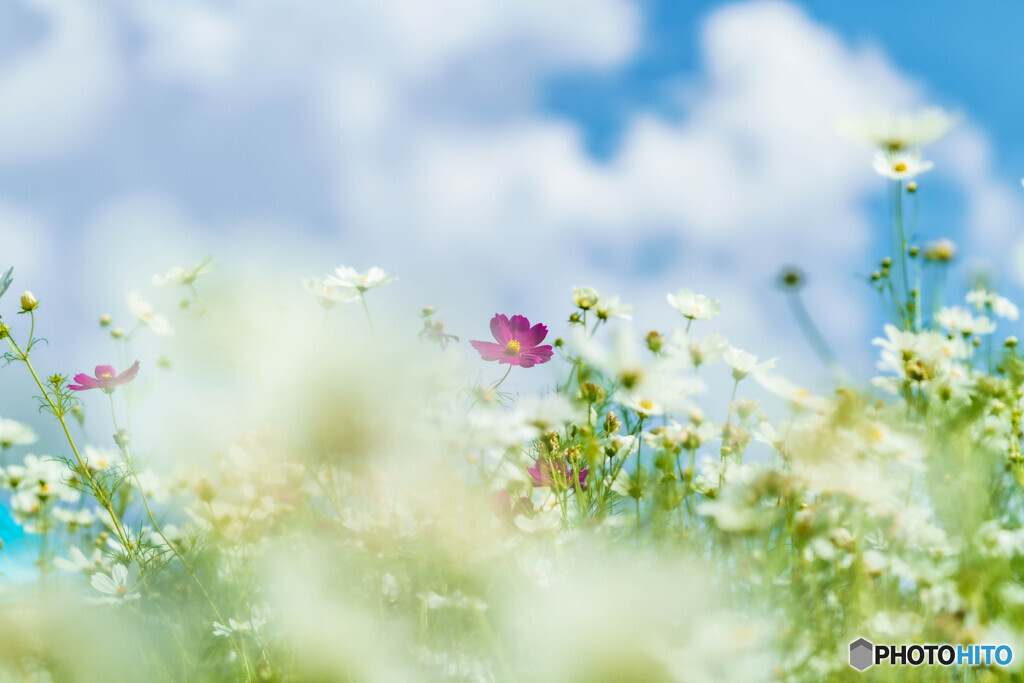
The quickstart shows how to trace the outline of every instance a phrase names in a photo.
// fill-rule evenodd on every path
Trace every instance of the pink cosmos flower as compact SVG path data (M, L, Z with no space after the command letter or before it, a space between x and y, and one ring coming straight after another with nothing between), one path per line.
M131 367L118 375L112 366L106 365L100 365L95 368L95 377L82 373L74 376L74 380L78 384L72 384L67 388L77 391L81 391L98 388L107 393L112 393L116 387L131 381L135 378L139 370L139 361L136 361Z
M534 486L540 487L542 486L553 487L567 486L575 489L575 483L573 479L573 468L563 461L558 461L553 464L546 460L537 460L533 467L527 468L527 472L531 475ZM581 491L586 489L586 479L589 473L589 468L581 468L577 474Z
M516 314L510 319L502 314L495 314L490 323L490 329L497 343L485 341L470 341L471 345L479 352L484 360L497 361L501 364L517 365L526 368L549 361L553 353L551 345L539 346L549 332L544 324L537 324L531 327L528 318Z

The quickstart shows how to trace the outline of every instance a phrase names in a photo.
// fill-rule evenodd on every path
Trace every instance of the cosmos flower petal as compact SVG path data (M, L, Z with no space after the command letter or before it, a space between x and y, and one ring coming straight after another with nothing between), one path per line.
M496 314L490 323L491 332L496 341L503 346L511 339L511 329L509 319L504 314Z
M504 351L504 347L496 343L483 341L470 341L470 344L480 353L484 360L492 361L501 359L505 357Z
M521 315L514 315L510 321L510 329L512 338L522 341L524 346L531 345L527 343L524 337L529 333L530 327L528 319Z
M524 348L529 347L534 347L541 343L547 335L548 330L545 325L538 323L521 334L518 338Z
M110 377L115 377L117 373L114 367L109 365L100 365L95 367L95 377L99 378Z

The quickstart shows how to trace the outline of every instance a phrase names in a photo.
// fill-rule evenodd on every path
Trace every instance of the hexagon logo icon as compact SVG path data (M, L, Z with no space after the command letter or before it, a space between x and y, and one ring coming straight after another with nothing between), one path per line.
M863 671L873 665L873 644L863 638L859 638L850 644L849 662L851 666L859 671Z

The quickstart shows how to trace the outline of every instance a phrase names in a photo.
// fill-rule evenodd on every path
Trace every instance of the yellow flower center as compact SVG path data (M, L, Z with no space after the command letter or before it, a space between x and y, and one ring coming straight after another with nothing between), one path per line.
M108 378L112 376L112 373L108 372L105 372L100 375L101 378Z
M894 171L901 173L907 171L907 165L902 162L896 162L893 167Z
M517 340L513 339L508 341L506 345L505 352L508 355L515 355L519 353L521 349L521 343Z
M127 595L128 591L128 587L123 585L117 587L117 594L121 596Z
M654 403L651 399L647 398L643 398L638 401L639 406L646 411L652 411L654 408Z

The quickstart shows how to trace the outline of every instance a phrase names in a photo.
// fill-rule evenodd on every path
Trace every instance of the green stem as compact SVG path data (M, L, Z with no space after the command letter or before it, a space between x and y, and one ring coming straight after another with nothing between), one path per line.
M78 464L79 470L88 482L97 500L109 515L119 538L131 558L131 554L127 539L119 519L105 493L96 482L79 452L64 418L63 410L54 403L45 387L39 378L27 354L20 349L13 337L8 336L7 340L17 359L24 362L42 395L42 399L46 402L52 413L58 420L61 426Z
M362 305L371 333L373 336L375 341L380 342L376 332L365 297L365 293L361 293L360 298Z

